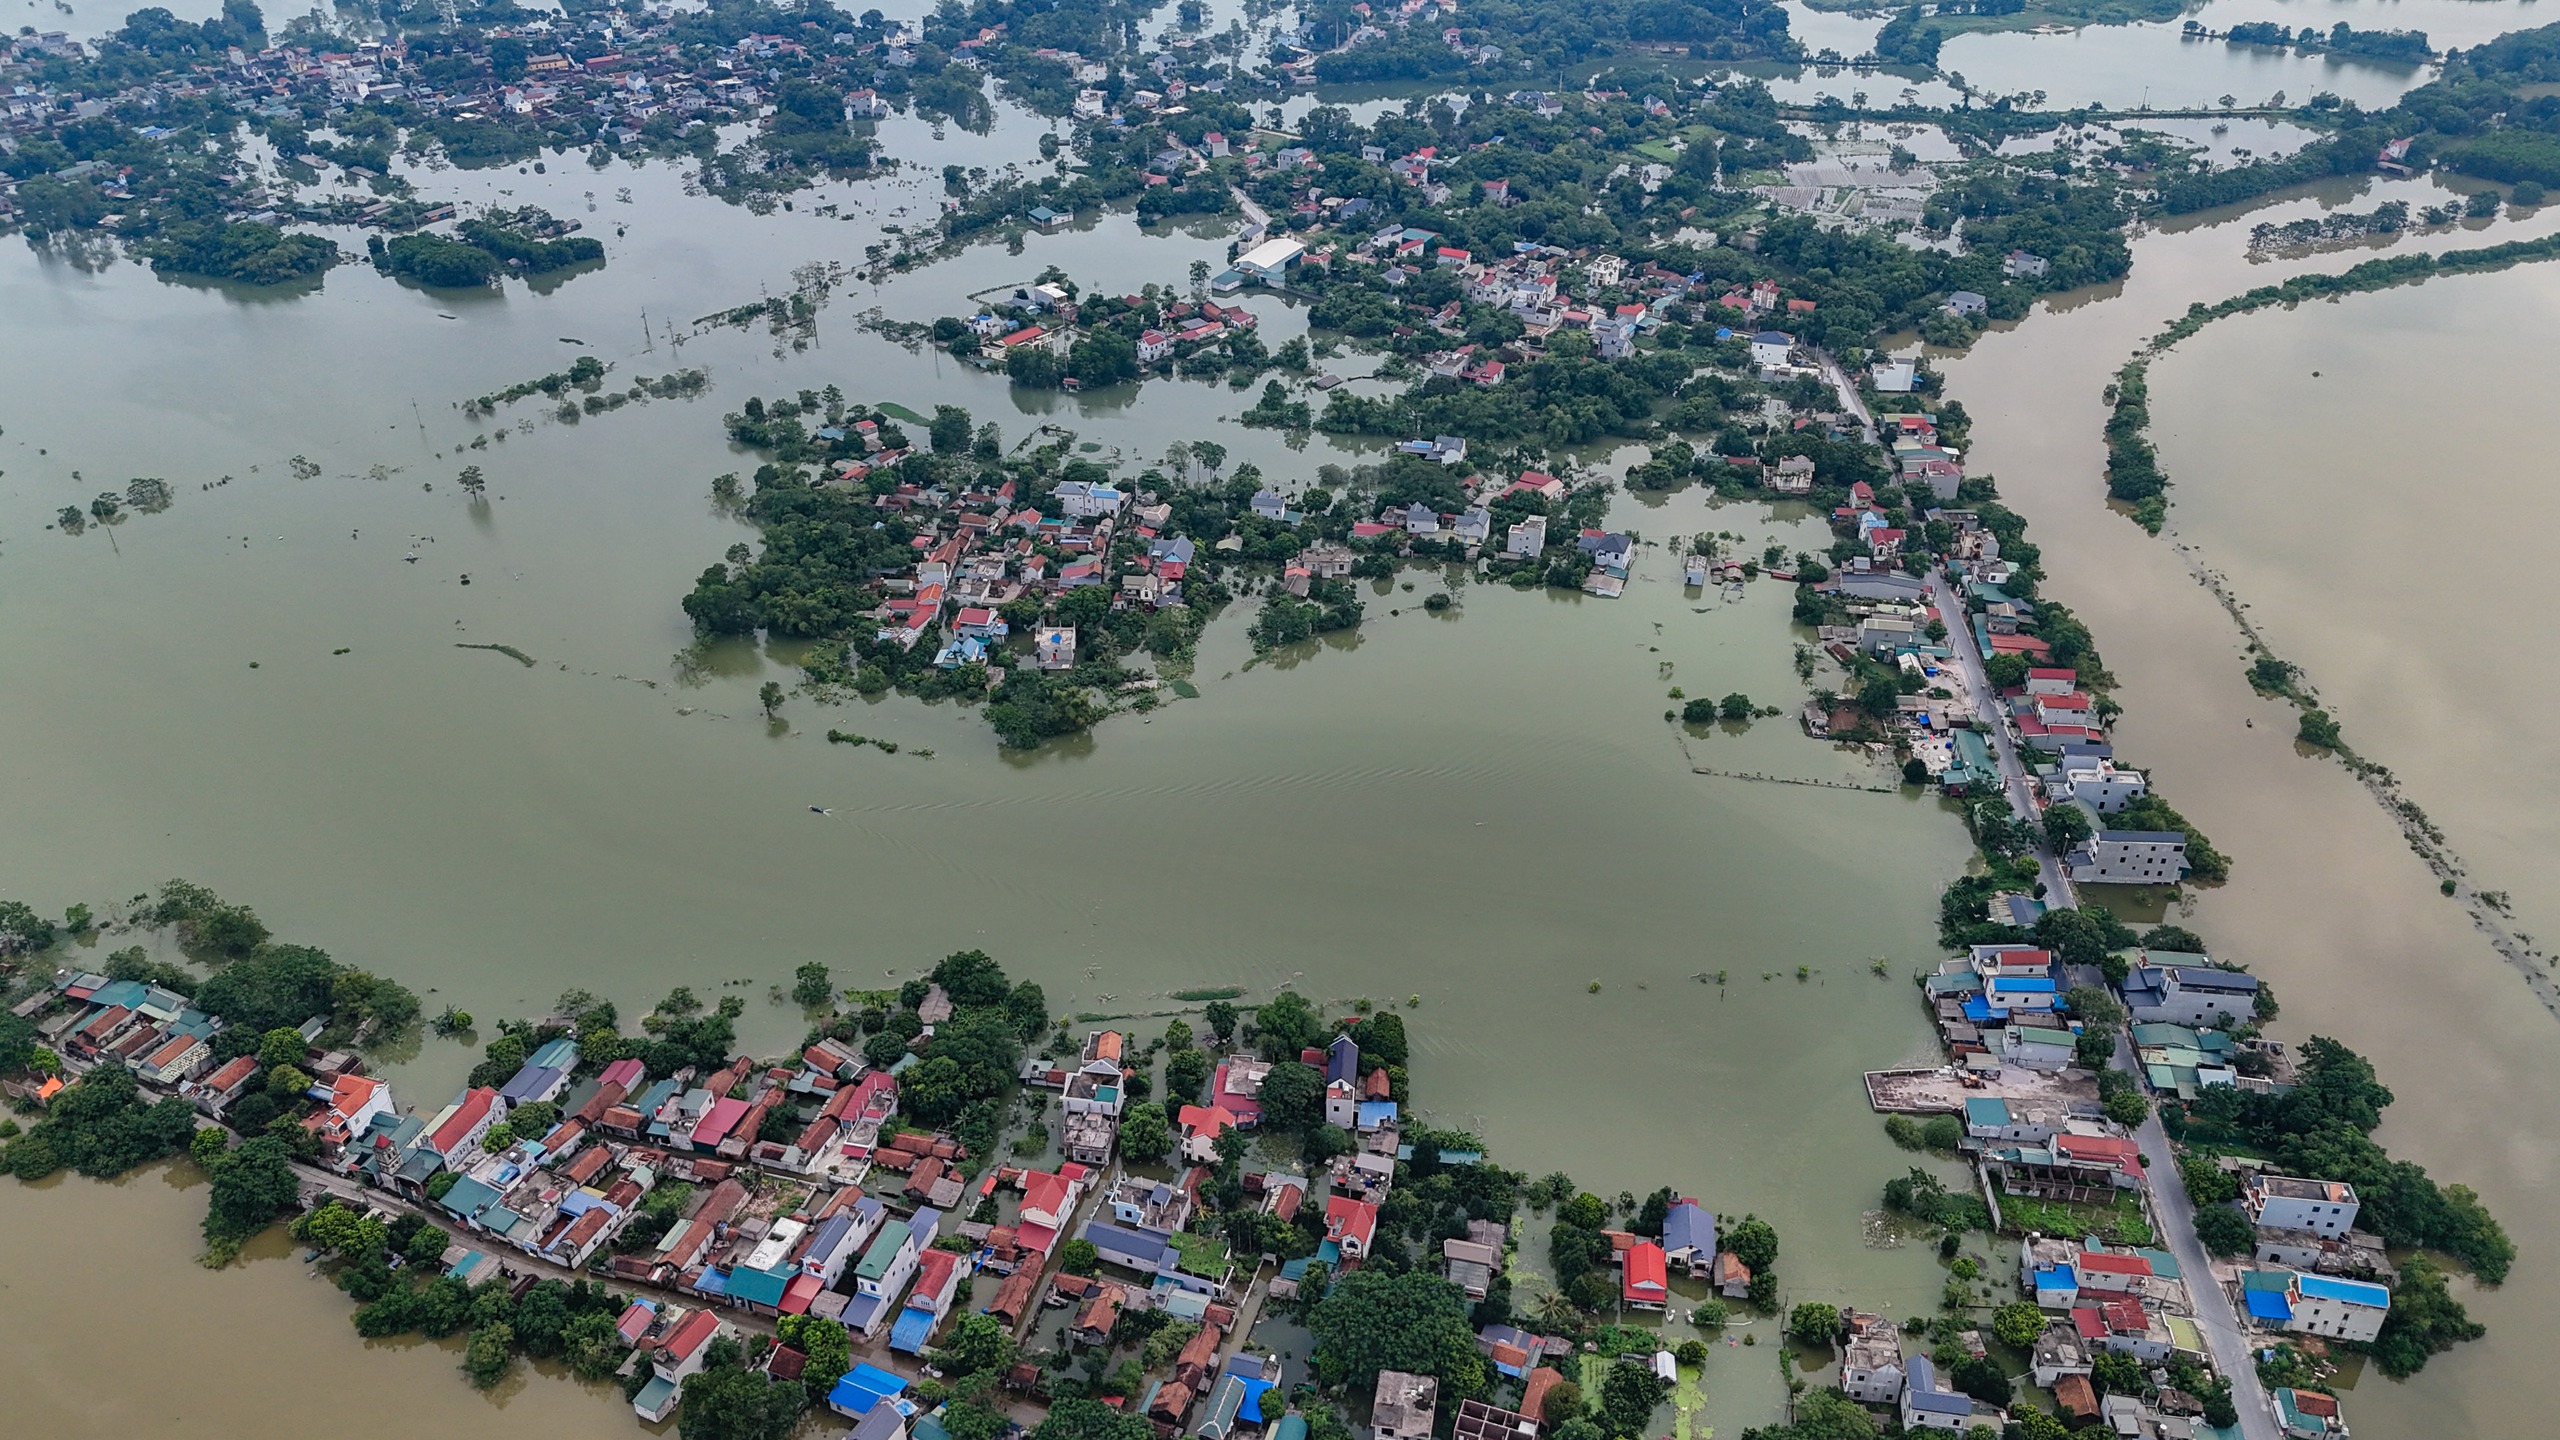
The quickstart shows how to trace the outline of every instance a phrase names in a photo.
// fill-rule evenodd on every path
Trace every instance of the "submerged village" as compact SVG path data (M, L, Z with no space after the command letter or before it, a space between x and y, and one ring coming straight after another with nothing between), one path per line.
M276 227L335 218L399 231L443 222L351 146L309 139L294 115L523 159L541 142L681 149L743 204L870 153L858 127L898 104L967 112L984 72L1074 123L1087 171L1033 182L953 176L936 240L1051 231L1122 198L1148 218L1243 214L1226 269L1113 295L1054 270L876 330L1044 391L1191 383L1259 394L1241 424L1374 440L1378 463L1275 476L1203 439L1137 462L1059 431L1007 440L963 408L852 402L838 386L746 400L721 423L760 466L712 495L761 533L705 570L681 603L699 635L814 639L804 690L978 701L1002 746L1021 750L1180 698L1203 627L1248 597L1258 652L1355 627L1402 576L1515 586L1611 598L1672 575L1694 597L1791 584L1804 732L1951 801L1979 851L1941 899L1941 959L1907 979L1942 1043L1941 1063L1868 1072L1864 1095L1910 1167L1877 1183L1878 1231L1941 1257L1937 1311L1907 1316L1787 1295L1781 1215L1734 1214L1673 1156L1649 1193L1606 1196L1434 1123L1421 1003L1201 989L1152 1016L1064 1016L983 952L960 951L893 990L849 989L812 961L789 989L809 1028L789 1054L739 1054L743 996L675 990L633 1023L591 992L491 1027L267 930L250 910L184 882L61 922L0 902L0 1172L113 1177L162 1160L203 1170L210 1263L276 1226L349 1298L358 1335L462 1337L462 1374L485 1389L532 1360L621 1391L639 1423L703 1440L846 1432L865 1440L1636 1440L1698 1440L1710 1348L1764 1350L1787 1382L1784 1418L1745 1437L1834 1440L1938 1430L1970 1440L2347 1440L2353 1373L2405 1377L2480 1330L2446 1288L2449 1266L2495 1284L2515 1250L2473 1193L2382 1151L2383 1079L2335 1040L2279 1038L2277 997L2190 929L2118 918L2232 866L2111 742L2112 678L1993 479L1967 470L1970 419L1907 340L1955 346L2049 294L2123 274L2123 226L2211 176L2162 141L2092 128L2032 157L1994 157L2010 120L1971 118L1993 144L1942 177L1902 152L1869 171L1827 169L1756 85L1514 90L1360 125L1324 109L1287 131L1239 103L1388 55L1491 65L1449 4L1415 3L1254 77L1203 44L1141 72L1007 35L1009 6L950 7L922 30L838 15L794 39L745 6L699 35L674 14L342 53L254 44L256 12L124 50L169 119L252 94L269 133L369 184L382 203L316 208L250 187L173 231L149 202L238 178L157 170L123 110L82 156L38 135L110 113L67 87L110 79L77 41L20 37L9 214L59 229L123 230L159 263L326 270ZM1821 554L1612 527L1613 492L1694 486L1828 520ZM382 1050L424 1031L482 1054L457 1093L395 1094ZM1257 307L1304 306L1324 338L1265 346ZM1670 726L1772 714L1672 691ZM484 223L477 280L538 268ZM601 366L531 387L596 410ZM2354 170L2382 120L2329 117ZM413 281L434 247L391 242L376 263ZM2120 495L2139 519L2165 482L2127 470ZM1616 476L1588 456L1604 440L1645 445ZM766 125L731 152L696 117ZM801 325L806 295L750 308Z
M839 989L824 964L802 965L790 996L812 1019L796 1055L732 1054L743 997L673 992L628 1031L612 1003L572 991L549 1016L503 1022L458 1094L407 1098L369 1072L368 1045L418 1025L467 1040L475 1022L315 950L274 940L251 911L176 881L117 921L74 912L69 931L157 932L212 973L128 946L97 970L54 966L62 934L16 905L4 911L17 998L0 1020L0 1066L17 1119L0 1122L0 1168L28 1180L66 1168L104 1177L175 1154L206 1170L211 1262L278 1221L351 1299L358 1334L467 1335L461 1369L485 1388L530 1356L621 1387L638 1420L698 1436L784 1436L816 1416L865 1437L981 1440L1026 1428L1044 1440L1675 1436L1690 1430L1708 1347L1766 1345L1790 1384L1780 1439L1900 1434L2343 1437L2351 1432L2329 1377L2359 1363L2399 1376L2476 1331L2418 1246L2500 1272L2513 1252L2469 1194L2384 1157L2366 1136L2390 1095L2352 1051L2271 1039L2272 996L2171 926L2121 945L2101 911L2050 907L2008 892L1987 902L2001 932L1919 979L1949 1063L1869 1074L1869 1101L1916 1163L1878 1196L1889 1226L1941 1255L1948 1277L1938 1313L1905 1317L1784 1297L1781 1216L1732 1215L1677 1181L1611 1199L1503 1168L1477 1137L1428 1124L1418 1002L1320 1006L1290 990L1245 1007L1232 989L1190 993L1155 1034L1052 1017L1041 989L972 950L884 992Z

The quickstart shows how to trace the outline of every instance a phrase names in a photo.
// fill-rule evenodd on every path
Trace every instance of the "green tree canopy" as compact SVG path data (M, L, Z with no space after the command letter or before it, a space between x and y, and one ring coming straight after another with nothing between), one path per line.
M1321 1016L1303 996L1293 991L1283 991L1255 1011L1255 1025L1264 1056L1277 1061L1295 1061L1303 1049L1318 1045L1324 1037L1325 1027Z
M1482 1358L1475 1345L1467 1300L1457 1287L1435 1275L1418 1272L1391 1273L1365 1267L1337 1280L1309 1316L1308 1327L1315 1338L1314 1365L1324 1384L1362 1393L1374 1385L1377 1373L1384 1368L1437 1377L1443 1385L1443 1405L1484 1392L1486 1376Z

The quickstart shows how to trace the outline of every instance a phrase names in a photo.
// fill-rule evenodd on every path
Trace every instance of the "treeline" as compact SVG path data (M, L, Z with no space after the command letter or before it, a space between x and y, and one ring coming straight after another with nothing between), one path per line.
M2231 43L2276 47L2290 46L2306 51L2322 51L2334 55L2404 63L2420 63L2435 55L2426 32L2411 30L2359 30L2341 21L2325 32L2308 25L2296 32L2279 22L2246 22L2233 25L2224 37Z
M434 288L467 288L496 284L505 274L527 277L546 274L577 265L603 262L604 252L601 242L586 236L547 241L530 232L526 223L507 224L486 217L461 221L453 238L423 230L386 241L379 235L368 237L368 251L378 271ZM540 215L537 210L519 214Z
M2405 163L2421 168L2432 158L2448 168L2499 180L2560 184L2560 96L2524 94L2524 88L2560 79L2560 24L2503 35L2481 46L2448 54L2436 80L2406 93L2388 110L2367 113L2346 105L2329 108L2341 123L2335 133L2282 159L2190 174L2164 185L2158 201L2169 214L2183 214L2250 200L2326 176L2370 172L2384 147L2404 138L2413 141ZM2402 59L2412 42L2422 49L2426 39L2420 32L2357 32L2343 25L2331 30L2331 49L2342 29L2353 54Z
M1800 53L1782 6L1762 0L1599 0L1563 9L1526 0L1473 0L1457 18L1464 46L1495 46L1501 70L1554 72L1598 56L1620 53L1631 43L1668 42L1686 45L1694 57L1717 59L1785 59ZM1450 77L1467 73L1474 58L1442 43L1438 26L1418 23L1389 31L1387 38L1320 55L1316 63L1317 77L1331 84ZM1328 49L1372 18L1349 0L1323 0L1300 11L1311 44Z
M2471 1189L2460 1185L2440 1186L2415 1162L2393 1160L2371 1137L2394 1098L2366 1059L2334 1039L2315 1036L2303 1044L2295 1087L2280 1094L2211 1086L2191 1101L2163 1102L2163 1118L2180 1142L2203 1147L2245 1145L2273 1158L2285 1174L2354 1184L2362 1206L2361 1219L2393 1247L2438 1249L2464 1260L2485 1283L2503 1282L2515 1259L2515 1246Z
M317 235L287 232L274 225L254 222L209 222L172 226L139 247L157 275L193 275L257 285L274 285L321 275L344 258L335 243Z
M2105 474L2110 498L2129 504L2133 518L2152 534L2158 534L2165 522L2167 478L2157 463L2156 449L2147 437L2149 418L2145 364L2137 360L2120 369L2113 388L2115 397L2104 431L2108 454Z
M2363 262L2343 272L2299 275L2276 285L2258 287L2209 306L2199 302L2152 339L2148 348L2155 354L2195 334L2214 320L2269 307L2414 283L2439 275L2494 273L2517 265L2560 257L2560 235L2442 253L2396 255Z
M1430 380L1399 396L1374 399L1336 390L1315 423L1328 433L1402 437L1420 434L1457 434L1488 440L1539 439L1556 446L1590 443L1610 435L1641 436L1649 431L1656 403L1678 392L1694 366L1678 353L1656 351L1613 364L1562 350L1513 370L1501 384L1487 388L1444 379Z

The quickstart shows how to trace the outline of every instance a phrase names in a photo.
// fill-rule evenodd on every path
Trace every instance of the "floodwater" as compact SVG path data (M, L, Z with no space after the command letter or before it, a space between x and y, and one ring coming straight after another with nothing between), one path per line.
M280 1229L248 1247L245 1260L221 1272L208 1271L194 1261L204 1182L191 1165L180 1162L144 1170L111 1185L65 1177L26 1187L10 1181L0 1213L0 1321L12 1338L0 1375L11 1434L83 1438L181 1433L209 1440L262 1440L284 1431L346 1431L386 1440L445 1440L461 1429L577 1440L627 1440L642 1429L615 1389L525 1367L490 1393L472 1391L459 1372L461 1339L362 1341L347 1322L353 1303L302 1263Z
M2021 31L1958 34L1944 42L1938 63L1942 74L1959 75L1980 99L2043 93L2042 106L2061 110L2095 103L2117 110L2215 108L2226 93L2245 106L2263 103L2281 91L2296 104L2323 90L2367 108L2386 108L2405 90L2433 78L2433 67L2298 55L2287 49L2185 40L2180 29L2189 19L2219 32L2239 23L2268 22L2325 30L2341 21L2363 29L2424 30L2438 51L2477 45L2502 33L2551 22L2533 0L2209 0L2166 22L2092 26L2052 33ZM1943 80L1911 82L1893 75L1810 68L1771 80L1773 90L1786 100L1808 103L1827 94L1847 102L1858 91L1881 104L1912 82L1919 104L1954 104L1957 91ZM1827 48L1852 59L1868 52L1895 5L1856 12L1817 10L1799 3L1788 6L1791 31L1812 51Z
M943 162L1000 167L1040 125L1000 106L994 135L890 122L917 174L832 189L760 218L687 195L669 166L435 175L435 192L584 216L614 259L546 297L425 293L350 267L301 297L254 296L0 245L0 607L0 727L15 824L0 828L1 893L59 912L186 876L256 906L274 927L484 1017L533 1012L574 984L641 1010L670 986L748 982L747 1043L778 1050L801 1022L762 995L810 958L854 983L978 945L1045 986L1060 1012L1157 1012L1171 990L1224 983L1414 1006L1421 1106L1436 1123L1482 1130L1505 1163L1612 1193L1666 1184L1779 1224L1787 1297L1926 1311L1942 1278L1930 1254L1866 1247L1865 1209L1903 1163L1860 1100L1857 1072L1934 1053L1904 977L1933 956L1932 899L1966 851L1943 808L1918 798L1695 776L1690 766L1857 782L1865 768L1767 720L1739 734L1664 724L1668 688L1793 705L1785 591L1762 583L1736 605L1684 593L1661 550L1617 603L1468 586L1445 617L1421 610L1434 578L1372 596L1366 629L1248 669L1241 610L1210 631L1196 673L1203 696L1029 757L1001 757L974 715L894 698L830 708L795 698L769 728L752 697L786 657L728 645L680 676L690 577L749 532L707 504L709 477L757 463L725 443L716 417L748 396L840 384L855 400L965 404L1013 437L1049 421L1143 461L1175 440L1212 437L1288 486L1358 452L1226 424L1237 402L1181 384L1045 397L862 333L859 310L925 320L1054 262L1084 283L1129 289L1226 255L1222 229L1141 234L1116 216L836 294L805 352L760 333L714 332L672 349L666 327L787 289L795 265L855 260L891 226L929 221ZM2287 996L2286 1033L2335 1032L2373 1054L2402 1096L2388 1140L2487 1195L2527 1251L2515 1283L2472 1304L2496 1331L2407 1386L2363 1385L2354 1420L2375 1435L2521 1433L2528 1327L2555 1297L2548 1207L2555 1031L2429 886L2370 803L2334 767L2298 759L2242 685L2230 626L2174 558L2095 502L2097 391L2126 349L2176 311L2314 262L2245 263L2242 223L2195 223L2147 236L2119 293L2071 297L1952 368L1986 468L2001 473L2126 685L2125 749L2242 862L2195 922ZM248 1317L291 1365L353 1375L439 1425L483 1415L444 1357L356 1341L338 1298L278 1260L215 1276L189 1267L196 1205L156 1173L115 1186L0 1187L0 1246L85 1231L77 1298L11 1264L8 1302L70 1317L90 1294L173 1293L169 1314ZM42 1395L50 1435L126 1435L136 1419L255 1412L281 1388L224 1350L187 1351L158 1376L25 1344L0 1359L0 1393ZM454 405L587 354L629 376L706 365L712 392L561 424L542 418L483 451ZM1621 498L1615 519L1661 541L1706 528L1819 549L1818 523L1684 496ZM1710 1369L1708 1423L1730 1429L1776 1414L1775 1354L1735 1348ZM168 478L177 506L72 537L44 519L141 474ZM624 1422L614 1404L538 1378L511 1401L567 1433ZM2388 764L2393 723L2306 634L2299 652ZM391 1071L412 1103L434 1105L470 1057L437 1041ZM1305 330L1301 313L1260 298L1272 344ZM488 471L491 502L470 505L451 481L466 462ZM897 740L901 754L826 744L829 727ZM2489 309L2474 328L2519 336L2535 310ZM2527 1096L2487 1088L2520 1059Z
M2363 251L2253 263L2241 259L2248 224L2316 214L2317 202L2299 199L2239 218L2213 217L2137 240L2132 275L2110 293L2066 298L1949 366L1950 389L1975 417L1975 460L2031 520L2058 597L2090 624L2120 685L2119 750L2237 861L2229 884L2194 895L2181 921L2270 981L2283 1004L2279 1036L2332 1035L2370 1057L2398 1097L2379 1138L2397 1154L2477 1189L2517 1242L2522 1258L2503 1288L2455 1287L2490 1336L2438 1358L2406 1384L2367 1374L2347 1396L2350 1424L2367 1436L2487 1437L2536 1432L2544 1321L2560 1298L2560 1213L2549 1202L2560 1146L2560 1027L2437 888L2374 802L2339 765L2296 753L2291 708L2253 696L2237 628L2174 551L2104 505L2101 390L2129 351L2185 306L2311 269L2340 270ZM2523 612L2526 592L2487 556L2486 528L2523 507L2511 430L2527 361L2560 287L2560 273L2529 266L2506 274L2349 298L2332 307L2220 322L2153 368L2153 411L2174 487L2171 529L2225 571L2256 622L2325 683L2370 755L2408 776L2408 796L2435 813L2484 886L2508 885L2541 907L2536 729L2501 723L2549 687L2548 665L2490 647L2490 618ZM2433 249L2550 232L2548 210L2528 222L2403 241ZM2425 186L2396 184L2326 198L2361 210L2393 196L2430 204Z
M1169 990L1223 984L1414 1006L1421 1108L1438 1123L1481 1130L1505 1163L1612 1194L1667 1184L1780 1226L1789 1296L1925 1310L1943 1281L1934 1254L1866 1247L1864 1212L1904 1163L1860 1100L1859 1071L1928 1056L1934 1042L1906 978L1932 958L1933 895L1965 862L1963 835L1935 800L1699 776L1689 766L1867 783L1869 768L1767 720L1738 733L1665 724L1668 689L1795 705L1787 590L1762 582L1736 604L1684 591L1663 549L1620 602L1469 586L1446 616L1421 609L1438 577L1373 595L1363 631L1249 668L1242 607L1208 634L1195 676L1204 695L1027 757L1002 757L974 714L895 698L831 708L795 698L769 729L752 696L783 664L749 645L717 649L691 684L671 661L690 639L676 603L701 568L750 532L708 505L710 476L754 467L717 421L749 395L839 383L856 399L964 403L1014 436L1047 419L1140 458L1209 435L1289 486L1357 453L1219 423L1236 402L1182 385L1020 400L998 379L890 347L853 326L860 307L925 319L1053 260L1090 283L1177 282L1224 237L1140 237L1125 218L999 247L834 299L808 352L732 330L640 355L640 320L721 310L876 231L799 213L708 215L659 168L450 178L570 209L579 189L639 191L610 266L537 300L518 289L463 304L351 270L286 303L163 283L125 262L92 272L0 247L0 300L16 340L0 358L0 605L0 726L17 824L0 828L10 898L104 905L180 874L256 906L273 927L483 1017L535 1012L575 985L641 1010L672 985L748 980L747 1044L783 1049L803 1022L764 994L811 958L850 983L910 974L952 949L985 947L1071 1014L1164 1011ZM531 428L478 452L454 404L592 350L629 375L707 364L712 394ZM152 1230L152 1246L100 1243L85 1263L128 1294L184 1263L194 1217L128 1200L121 1189L81 1213L104 1236ZM1682 495L1622 498L1617 519L1662 542L1707 529L1820 549L1819 522ZM52 512L139 474L169 479L175 508L74 536L42 528ZM1720 1428L1766 1423L1780 1404L1774 1356L1737 1348L1706 1417ZM470 1057L433 1040L389 1073L412 1104L438 1104ZM53 1211L0 1189L0 1230L47 1230ZM360 1348L325 1325L290 1348L352 1366ZM451 482L464 462L485 467L491 500L475 507ZM122 1386L122 1372L41 1359L85 1387ZM831 727L899 741L899 755L825 742ZM481 1402L458 1383L421 1411L468 1417ZM1268 297L1255 301L1276 344L1304 323ZM123 1431L74 1410L61 1434ZM0 1392L40 1356L0 1359Z

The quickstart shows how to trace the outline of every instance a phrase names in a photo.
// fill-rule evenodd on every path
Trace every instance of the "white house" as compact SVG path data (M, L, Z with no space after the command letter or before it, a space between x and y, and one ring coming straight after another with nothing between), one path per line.
M2121 988L2130 1018L2141 1023L2163 1022L2193 1027L2220 1026L2226 1016L2233 1023L2253 1016L2259 985L2254 976L2207 966L2144 967L2131 971Z
M1752 360L1758 366L1766 368L1784 365L1788 362L1795 343L1793 337L1782 332L1762 331L1751 335L1749 342Z
M2361 1205L2352 1186L2341 1182L2261 1174L2252 1176L2240 1199L2256 1227L2305 1231L2329 1237L2341 1236L2352 1228Z
M1116 515L1126 502L1126 494L1110 484L1070 480L1059 483L1052 495L1068 518L1085 519Z
M2251 1319L2284 1331L2352 1341L2370 1341L2376 1337L2390 1309L2391 1292L2380 1284L2312 1274L2262 1271L2243 1274L2243 1299ZM2282 1290L2263 1284L2278 1273L2286 1277Z
M1939 1389L1932 1360L1927 1354L1909 1356L1899 1407L1904 1430L1930 1429L1960 1433L1976 1422L1976 1402L1966 1395Z
M2055 800L2075 800L2100 814L2113 814L2147 793L2147 780L2140 772L2116 767L2111 759L2067 759L2047 784L2048 795Z
M2067 873L2075 883L2106 884L2175 884L2187 874L2186 834L2175 831L2100 830L2066 856Z
M1507 532L1505 552L1512 557L1535 559L1541 555L1546 543L1546 521L1544 516L1532 516L1512 525Z
M1851 1334L1845 1351L1839 1384L1843 1392L1860 1403L1874 1405L1896 1404L1903 1392L1906 1376L1897 1327L1888 1318L1852 1312L1847 1318Z

